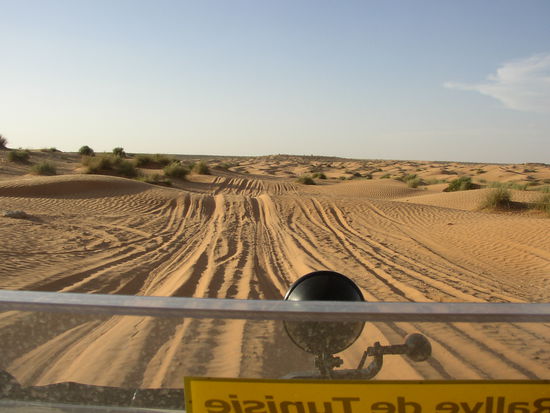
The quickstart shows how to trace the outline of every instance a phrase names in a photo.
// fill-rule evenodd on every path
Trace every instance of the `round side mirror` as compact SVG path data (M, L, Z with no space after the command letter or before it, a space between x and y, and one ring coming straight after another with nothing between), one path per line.
M307 352L318 355L325 354L333 354L343 351L354 343L363 330L364 322L357 322L284 322L285 328L288 335L295 345ZM284 298L285 300L294 301L310 300L319 301L364 301L363 295L355 283L342 274L330 271L316 271L303 276L290 287Z
M407 346L407 350L406 354L408 358L415 362L424 361L428 359L431 355L432 351L431 345L427 338L421 334L417 333L409 334L405 339L405 345Z

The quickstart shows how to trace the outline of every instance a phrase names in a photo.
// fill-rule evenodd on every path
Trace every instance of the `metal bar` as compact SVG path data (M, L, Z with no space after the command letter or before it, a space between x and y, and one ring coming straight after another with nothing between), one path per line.
M389 322L405 321L412 322L550 322L550 303L438 303L384 302L345 302L215 299L167 297L133 296L0 290L0 311L16 310L21 311L75 313L83 314L168 317L182 317L224 319L280 320L299 321L356 321Z
M166 413L185 412L185 410L179 409L178 410L172 409L172 410L157 408L129 407L124 407L108 405L102 406L95 406L90 404L84 405L71 404L34 401L27 401L2 399L0 402L0 411L5 412L26 412L55 413Z

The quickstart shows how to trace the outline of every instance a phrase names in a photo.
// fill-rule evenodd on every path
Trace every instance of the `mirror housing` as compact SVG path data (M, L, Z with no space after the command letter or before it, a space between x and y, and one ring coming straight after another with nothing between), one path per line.
M305 351L317 355L338 353L346 349L354 343L363 330L364 322L284 322L286 332L295 345ZM346 276L332 271L317 271L304 275L291 285L284 299L290 301L305 301L309 300L320 301L364 301L363 295L357 285Z

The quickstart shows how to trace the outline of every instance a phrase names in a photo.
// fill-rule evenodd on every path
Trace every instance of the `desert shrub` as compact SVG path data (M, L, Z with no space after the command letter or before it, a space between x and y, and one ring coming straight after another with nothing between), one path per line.
M423 183L422 179L420 178L415 174L408 174L397 178L397 180L399 180L407 184L407 186L412 188L416 188L421 184Z
M4 212L3 212L2 216L9 218L20 219L31 219L32 217L24 211L22 210L9 210Z
M117 157L123 158L127 155L122 147L115 147L112 151L113 155Z
M444 189L444 192L449 192L466 190L473 189L474 186L472 182L471 177L464 175L450 182L450 183L446 189Z
M139 181L145 182L151 184L159 185L164 186L172 186L172 181L167 178L167 177L160 174L154 174L152 175L143 175L138 178Z
M39 151L43 152L47 152L52 153L60 152L57 148L53 147L49 147L51 148L43 148Z
M417 175L415 174L408 174L403 177L403 181L405 182L416 179L417 177Z
M141 154L136 156L136 166L146 168L157 168L164 167L174 162L175 160L166 156L158 154L153 155L145 154Z
M138 171L133 163L117 156L109 155L98 157L83 157L83 163L87 168L86 173L93 174L110 174L133 178L139 175Z
M307 175L302 175L296 180L300 183L306 185L314 185L316 184L314 180L311 176Z
M392 176L388 173L387 173L383 175L379 178L382 179L390 179L391 177Z
M326 180L327 178L325 174L321 172L317 172L312 175L312 178L317 179L321 179Z
M425 184L428 185L432 185L436 184L447 183L447 181L443 179L437 179L433 178L425 181Z
M189 172L190 172L189 169L182 165L178 162L174 162L170 164L166 166L165 166L163 170L165 175L174 178L184 179Z
M30 152L27 150L13 150L8 153L7 157L8 161L13 162L15 162L24 163L28 161L30 157Z
M79 150L79 154L83 156L88 156L92 157L95 156L95 153L93 149L86 145L83 145Z
M116 175L123 176L129 178L134 178L138 176L140 172L136 168L135 164L129 161L117 157L114 162L113 169Z
M31 173L38 175L54 175L57 173L56 166L54 163L45 161L36 164L32 166L31 171Z
M421 178L418 177L414 177L414 178L406 180L406 183L408 187L413 188L417 188L418 186L422 184L422 182Z
M94 174L95 173L99 173L103 171L108 171L112 169L111 164L111 157L105 155L100 157L82 156L82 163L86 168L86 173Z
M159 154L155 154L153 157L154 162L158 165L164 167L176 161L175 159L164 155Z
M550 194L545 194L547 195L542 196L542 198L535 203L534 208L543 212L550 216Z
M502 188L509 189L522 190L526 190L528 185L526 184L522 184L511 182L491 182L489 186L492 188Z
M500 188L495 188L488 192L486 196L482 202L480 206L481 209L510 209L512 205L511 202L511 195L508 189L503 187L498 187Z
M147 167L153 164L154 163L152 155L144 154L140 154L135 157L136 166L139 167Z
M209 175L210 173L210 171L208 165L203 161L201 161L194 164L193 168L192 168L195 173L205 175Z
M443 170L442 168L440 172L441 174L450 175L456 175L459 173L457 172L452 170L448 170L443 168Z
M0 149L7 149L7 145L8 141L7 140L4 136L0 135Z

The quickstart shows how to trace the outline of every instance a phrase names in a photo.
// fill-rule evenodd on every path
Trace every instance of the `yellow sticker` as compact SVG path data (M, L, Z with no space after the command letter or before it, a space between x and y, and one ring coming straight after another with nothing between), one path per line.
M423 413L550 413L550 381L369 381L272 380L227 379L189 377L184 380L187 413Z

